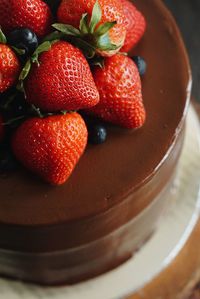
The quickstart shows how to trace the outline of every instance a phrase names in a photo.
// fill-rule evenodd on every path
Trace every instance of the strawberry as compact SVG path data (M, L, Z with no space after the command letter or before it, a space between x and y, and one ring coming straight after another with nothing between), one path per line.
M99 94L95 85L88 63L80 50L68 43L63 41L55 42L48 51L42 53L39 58L39 65L35 64L33 65L27 80L25 82L25 90L27 97L27 101L43 110L53 112L51 111L70 110L77 110L94 106L99 102Z
M52 17L50 9L46 3L41 0L0 0L0 24L3 30L7 33L17 28L25 27L30 29L36 33L40 37L46 35L51 30Z
M3 120L3 119L0 114L0 143L2 141L4 134Z
M117 54L113 56L105 59L105 64L104 68L95 67L93 74L95 82L100 94L100 103L88 111L92 113L106 121L123 126L127 128L137 128L141 127L144 123L145 119L145 111L142 100L141 86L141 82L138 70L136 66L132 60L128 56Z
M18 78L18 77L20 70L20 64L18 59L16 55L13 51L8 45L0 43L0 93L2 93L12 86L16 81Z
M17 130L14 135L12 141L12 148L16 157L24 166L40 176L46 181L54 185L59 185L64 183L69 177L74 169L85 149L87 142L87 131L85 123L78 113L69 113L65 115L59 115L49 116L45 118L34 118L26 120Z
M126 30L124 27L124 16L123 9L122 5L119 0L91 0L87 1L83 0L62 0L62 1L58 9L57 17L59 22L70 25L65 31L66 33L68 28L69 35L73 26L77 29L73 31L73 34L84 39L87 43L91 45L91 49L95 49L97 53L101 54L103 56L110 56L119 51L122 46L123 46L126 34ZM56 26L54 28L62 31L62 27Z
M127 52L131 50L140 40L144 34L144 33L146 29L146 22L144 17L141 12L137 10L137 9L133 4L133 3L128 0L121 0L121 2L123 6L124 11L125 19L124 25L127 31L127 33L124 45L122 48L122 51Z

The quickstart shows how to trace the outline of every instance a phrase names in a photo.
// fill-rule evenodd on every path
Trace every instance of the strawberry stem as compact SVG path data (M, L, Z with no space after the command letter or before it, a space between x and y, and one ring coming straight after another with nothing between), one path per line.
M38 67L40 65L39 62L39 56L41 53L49 51L50 47L51 49L52 44L56 42L58 40L54 40L50 41L45 41L41 44L40 44L31 57L31 58L28 59L19 76L18 80L17 89L20 91L24 92L25 98L26 96L24 88L24 81L27 77L30 72L32 65L32 63L37 63Z
M56 40L60 40L66 35L64 34L63 33L58 31L53 31L55 32L52 32L45 37L42 41L42 43L46 42L47 41L52 42Z
M81 36L81 32L77 29L71 25L56 23L52 25L53 27L62 33L66 35L69 35L79 37Z
M20 49L16 47L12 46L12 48L19 56L20 54L20 56L25 54L27 52L23 49Z
M7 39L2 30L1 29L0 27L0 43L3 44L7 44Z
M20 116L15 118L10 119L2 124L5 126L10 125L11 125L16 122L20 120L25 119L25 115Z
M62 34L60 35L61 39L65 39L64 35L65 36L73 38L72 40L73 44L81 49L84 53L87 58L90 59L94 57L96 53L99 53L99 51L111 51L119 49L121 47L111 43L110 39L109 32L117 23L116 21L110 22L106 22L99 25L102 18L102 12L98 0L97 0L93 8L91 17L87 12L83 14L80 20L79 29L76 28L71 25L65 24L56 23L51 26L56 30L50 37L58 35L58 31ZM90 23L89 21L90 18Z
M34 113L40 118L44 118L44 116L41 112L39 108L38 109L35 105L31 105L31 107Z

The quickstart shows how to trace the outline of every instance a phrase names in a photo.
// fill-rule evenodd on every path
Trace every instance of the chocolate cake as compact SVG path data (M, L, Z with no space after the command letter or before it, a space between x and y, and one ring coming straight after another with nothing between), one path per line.
M147 21L147 32L138 47L134 49L134 54L144 57L148 65L148 69L142 81L144 102L147 114L146 124L139 130L127 130L114 126L108 125L108 141L100 146L88 146L87 150L70 178L63 186L53 187L39 180L22 168L12 174L0 176L0 249L0 274L2 275L43 284L51 284L70 283L91 277L109 270L131 257L153 233L159 218L167 202L165 195L173 180L184 139L185 118L190 96L191 79L188 60L180 34L172 17L160 0L134 0L135 4L143 13Z

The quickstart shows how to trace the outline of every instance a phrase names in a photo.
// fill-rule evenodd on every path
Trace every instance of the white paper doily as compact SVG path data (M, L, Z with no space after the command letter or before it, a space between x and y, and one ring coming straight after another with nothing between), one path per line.
M89 281L77 284L78 285L53 288L45 288L10 280L0 279L0 298L5 299L48 299L52 298L59 299L111 299L122 298L126 295L135 291L143 286L167 266L177 255L187 240L195 225L199 215L200 207L200 127L197 114L191 106L187 118L186 139L180 161L179 171L177 177L177 185L174 190L174 201L170 209L161 222L157 231L153 236L134 257L116 269Z

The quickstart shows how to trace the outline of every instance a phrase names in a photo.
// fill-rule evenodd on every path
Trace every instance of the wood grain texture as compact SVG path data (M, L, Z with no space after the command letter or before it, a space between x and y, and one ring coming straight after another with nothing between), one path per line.
M193 94L196 99L200 102L200 0L164 0L164 1L174 15L177 22L179 26L183 36L190 58L192 68L193 76ZM177 76L178 78L178 73Z

